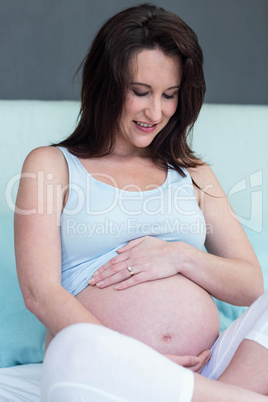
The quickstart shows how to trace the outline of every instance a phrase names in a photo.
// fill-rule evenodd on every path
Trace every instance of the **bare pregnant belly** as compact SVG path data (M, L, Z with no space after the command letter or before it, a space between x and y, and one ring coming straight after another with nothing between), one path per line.
M212 298L205 290L180 274L172 277L155 281L143 283L122 291L115 291L113 286L103 289L89 286L76 296L87 309L106 326L121 333L134 337L164 354L191 355L197 355L204 350L210 348L219 334L220 324L218 310Z

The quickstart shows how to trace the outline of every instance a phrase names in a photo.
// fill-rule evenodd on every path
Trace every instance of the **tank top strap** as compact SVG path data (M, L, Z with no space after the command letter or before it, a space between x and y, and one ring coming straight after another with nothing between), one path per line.
M174 183L174 184L176 183L181 186L182 185L186 185L189 189L192 188L194 192L194 190L192 178L190 174L187 169L183 167L181 168L183 172L185 175L184 177L175 170L173 169L169 166L169 172L170 182Z
M67 162L69 173L69 183L70 185L74 183L77 185L77 184L81 182L82 179L83 183L87 175L87 173L85 169L77 157L69 152L66 148L58 146L57 148L59 148L62 152Z
M190 174L186 168L182 167L182 169L185 174L185 182L189 183L189 185L193 187L193 183L192 178Z

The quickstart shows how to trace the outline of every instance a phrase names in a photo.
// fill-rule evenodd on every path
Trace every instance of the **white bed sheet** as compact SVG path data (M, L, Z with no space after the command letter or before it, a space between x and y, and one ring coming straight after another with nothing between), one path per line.
M40 392L42 369L42 364L29 364L25 365L22 365L5 368L0 368L0 402L40 402L41 399Z

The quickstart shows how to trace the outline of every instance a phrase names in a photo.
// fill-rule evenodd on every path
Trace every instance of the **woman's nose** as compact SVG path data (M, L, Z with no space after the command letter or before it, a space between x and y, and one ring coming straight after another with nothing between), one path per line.
M151 99L151 100L147 106L145 113L146 117L148 117L149 118L151 123L157 123L161 120L162 114L162 105L161 100L155 99Z

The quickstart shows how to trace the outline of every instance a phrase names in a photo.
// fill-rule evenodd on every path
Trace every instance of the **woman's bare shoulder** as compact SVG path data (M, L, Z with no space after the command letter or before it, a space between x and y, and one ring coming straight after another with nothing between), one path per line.
M66 179L68 176L68 170L67 163L63 154L60 149L52 146L44 146L33 149L28 155L25 160L23 165L22 172L34 173L38 172L51 173L59 178Z
M201 163L196 166L197 167L187 169L193 180L196 184L199 191L201 191L206 194L218 197L224 196L225 194L216 176L213 171L213 170L207 163L200 161Z
M55 212L57 217L60 216L57 211L61 211L67 196L69 180L69 175L67 163L60 149L51 146L35 148L28 154L24 162L22 169L16 203L17 211L22 210L32 210L45 211L46 207ZM59 197L55 197L54 194L59 194ZM25 214L20 214L16 214L24 217ZM47 215L52 217L52 213ZM42 214L36 214L40 217ZM34 213L32 216L37 217Z
M30 151L26 158L24 163L30 164L34 166L35 165L47 163L48 164L52 162L57 163L61 163L61 162L64 158L62 152L58 148L51 146L42 146L34 149Z

